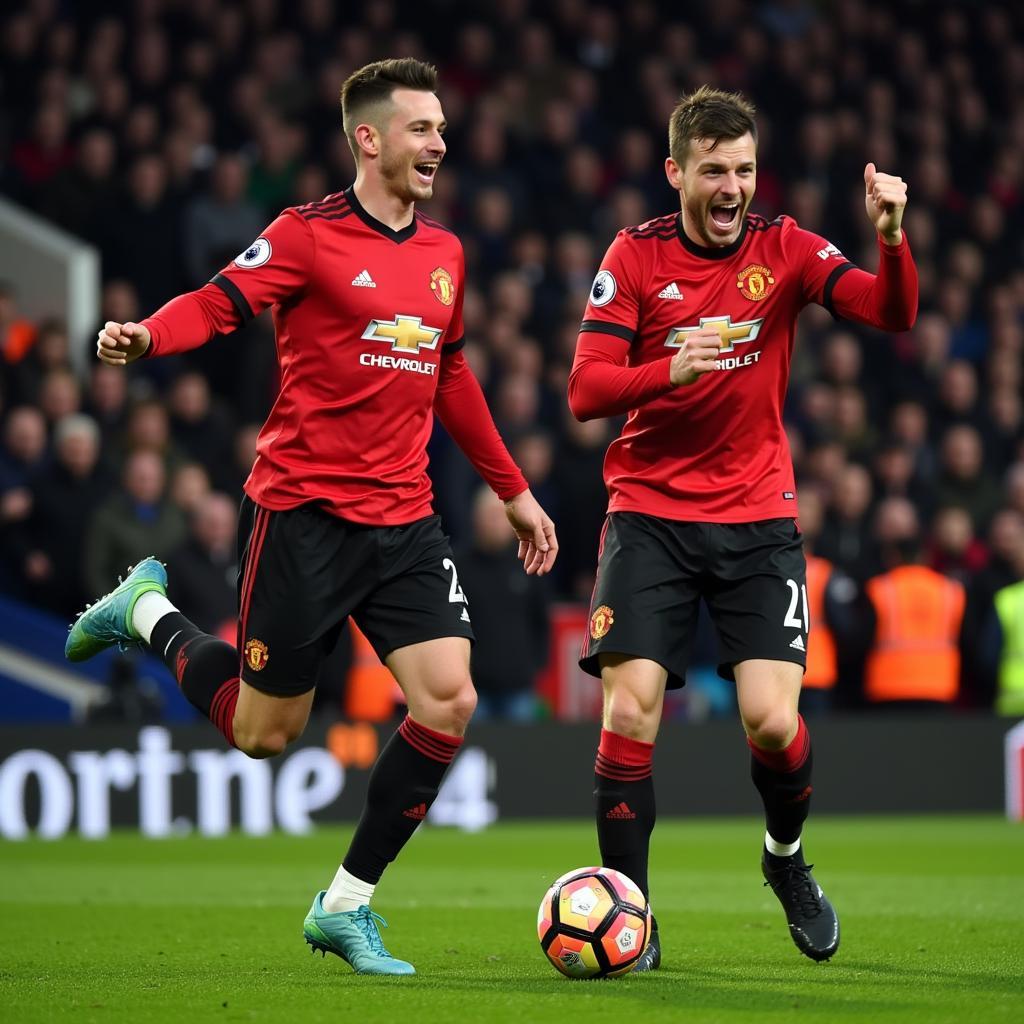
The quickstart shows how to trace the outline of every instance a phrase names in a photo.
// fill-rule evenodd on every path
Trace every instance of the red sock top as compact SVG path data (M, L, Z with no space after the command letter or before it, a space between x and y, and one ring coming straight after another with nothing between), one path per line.
M602 729L597 757L594 770L599 774L618 781L639 781L651 776L654 743L634 739Z
M781 750L775 751L768 751L758 747L747 737L748 744L754 757L768 768L781 773L790 773L796 771L804 765L810 752L810 741L809 734L802 716L798 715L798 730L790 744Z
M413 747L425 756L441 763L448 764L452 761L463 741L463 737L453 736L436 731L417 722L407 715L398 729L399 734Z

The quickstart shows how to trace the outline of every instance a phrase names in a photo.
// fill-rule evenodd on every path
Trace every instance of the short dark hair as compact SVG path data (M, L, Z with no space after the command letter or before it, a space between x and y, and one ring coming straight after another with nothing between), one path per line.
M698 139L713 139L712 150L720 141L738 139L749 132L756 144L757 132L754 106L740 93L730 93L704 85L692 93L683 97L674 109L669 121L669 153L681 168L685 164L691 143Z
M420 91L437 92L438 72L436 66L408 57L382 60L368 64L354 72L343 84L340 96L343 118L343 127L356 160L359 156L354 131L358 124L368 122L377 124L385 110L390 105L394 89L405 88Z

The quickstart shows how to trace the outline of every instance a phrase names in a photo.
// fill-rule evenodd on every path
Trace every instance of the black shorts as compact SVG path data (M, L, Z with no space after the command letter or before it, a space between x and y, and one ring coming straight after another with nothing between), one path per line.
M315 503L284 511L270 511L244 497L239 521L239 612L238 635L242 680L262 692L282 696L295 696L314 688L322 662L334 647L346 618L351 615L382 660L399 647L448 636L474 639L467 604L459 584L450 544L435 515L398 527L373 527L342 520Z
M806 665L807 622L806 569L801 536L793 519L782 518L743 524L677 522L636 513L610 513L602 537L597 576L580 663L582 670L600 677L599 655L612 653L642 657L659 663L669 672L668 688L683 686L691 654L700 598L705 599L717 632L720 650L718 672L724 678L734 680L733 665L748 659L768 659Z

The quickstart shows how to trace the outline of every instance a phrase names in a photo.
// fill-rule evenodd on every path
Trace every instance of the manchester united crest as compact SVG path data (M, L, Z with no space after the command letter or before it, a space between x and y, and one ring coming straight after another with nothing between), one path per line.
M267 645L259 639L254 638L247 641L244 648L244 654L246 663L252 670L257 672L262 670L267 664L269 657Z
M775 279L770 269L764 266L751 264L738 274L737 287L745 298L752 301L760 301L767 297L775 285Z
M434 295L444 306L451 306L455 297L455 288L452 276L449 271L442 267L438 267L430 274L430 287Z
M608 606L602 605L593 612L590 622L590 631L591 637L595 640L599 640L605 636L609 631L614 622L613 610Z

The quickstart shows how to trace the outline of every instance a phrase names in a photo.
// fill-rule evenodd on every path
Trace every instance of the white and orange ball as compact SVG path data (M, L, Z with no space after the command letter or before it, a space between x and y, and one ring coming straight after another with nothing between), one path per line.
M588 979L620 976L631 971L649 943L651 928L651 913L647 901L635 883L621 872L601 867L582 867L566 873L553 882L543 897L538 912L537 926L541 947L554 967L569 978Z

